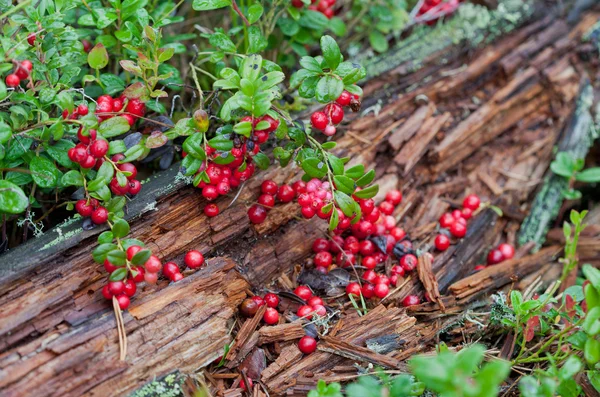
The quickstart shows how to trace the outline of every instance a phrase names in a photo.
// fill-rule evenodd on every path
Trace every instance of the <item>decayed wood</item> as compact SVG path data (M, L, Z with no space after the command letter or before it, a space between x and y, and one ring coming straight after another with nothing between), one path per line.
M81 295L61 300L62 307L53 312L42 312L32 320L14 329L14 333L2 336L3 352L0 358L0 388L4 396L42 395L55 396L92 394L97 395L115 395L129 391L145 380L151 380L157 373L169 373L175 368L185 371L191 371L199 366L206 365L218 356L229 339L229 321L235 313L237 305L246 296L244 291L249 285L232 269L235 265L230 259L213 258L207 267L159 291L149 288L139 291L129 310L123 314L127 336L129 353L125 362L118 361L119 347L112 308L98 293L88 294L86 289ZM1 317L12 321L3 325L5 329L29 316L27 312L8 315L6 311ZM35 326L41 337L22 339L33 331ZM44 299L43 294L36 299Z
M396 369L400 367L400 361L392 357L376 353L367 348L351 344L339 338L327 336L325 336L320 339L318 350L338 355L350 359L354 361L370 363L388 368Z
M263 326L258 331L259 336L258 343L260 345L275 342L281 342L293 340L297 340L304 336L305 332L301 322L296 320L295 322L287 323L274 326Z
M255 331L259 323L262 319L267 307L266 305L262 305L256 313L251 319L247 319L238 331L234 341L225 359L229 361L226 366L230 368L236 367L250 350L258 343L258 335Z
M445 312L445 306L442 300L439 290L439 286L435 275L432 269L432 257L426 254L418 257L417 269L417 273L422 284L430 300L437 303L442 311Z
M422 127L424 123L431 115L434 110L434 105L431 101L429 104L420 107L405 121L395 130L392 133L388 140L389 145L396 151L400 149L404 142L409 141Z

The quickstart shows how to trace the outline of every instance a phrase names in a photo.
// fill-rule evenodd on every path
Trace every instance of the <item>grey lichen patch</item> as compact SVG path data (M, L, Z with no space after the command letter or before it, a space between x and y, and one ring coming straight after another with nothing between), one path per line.
M61 229L57 227L54 231L56 231L57 232L59 236L55 239L41 247L39 251L43 251L56 245L75 236L76 235L83 232L83 228L78 228L67 233L63 234Z
M155 380L145 385L131 394L130 397L177 397L184 396L182 386L186 378L186 376L177 371Z

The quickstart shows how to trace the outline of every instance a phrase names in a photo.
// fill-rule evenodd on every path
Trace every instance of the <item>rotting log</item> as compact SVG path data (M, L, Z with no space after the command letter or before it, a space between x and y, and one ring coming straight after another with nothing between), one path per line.
M257 227L248 225L245 206L256 200L259 185L265 178L283 182L295 179L300 171L292 165L283 170L268 170L247 183L235 203L232 195L216 202L225 211L213 220L202 215L203 200L196 190L177 178L176 167L145 182L143 194L127 206L134 236L146 242L161 259L180 263L186 249L199 249L206 254L208 266L172 286L161 280L158 286L141 290L124 316L130 350L125 362L117 361L119 347L112 308L99 294L106 277L102 268L92 262L90 253L100 229L83 231L76 220L0 257L0 282L3 287L0 297L0 388L3 395L91 395L124 394L178 367L185 374L203 367L222 354L234 317L235 309L249 287L279 289L288 288L310 250L312 240L323 235L327 226L319 220L300 221L298 207L292 203L275 207L264 224ZM365 87L367 109L381 102L377 115L373 110L339 129L348 132L338 139L337 154L376 169L382 190L401 185L406 198L394 215L424 249L431 243L438 217L466 193L474 191L503 208L508 216L499 219L490 209L482 212L471 222L468 238L437 257L432 265L446 309L452 313L446 290L469 274L488 249L502 239L514 243L517 228L527 212L527 200L541 182L552 157L552 148L574 106L574 94L580 89L575 52L581 34L598 19L594 13L579 20L560 45L549 42L536 49L533 59L520 59L518 69L503 70L500 63L520 44L535 40L553 25L552 18L539 20L472 54L451 50L443 63L431 55L419 67L401 68L369 81ZM346 316L333 337L365 349L367 339L397 333L405 343L392 357L400 361L432 344L443 325L414 326L414 318L405 314L404 310L380 305L364 317ZM304 358L293 343L282 340L279 355L261 374L270 395L300 395L323 375L339 366L351 366L352 359L322 351ZM425 293L416 275L382 303L395 304L409 293ZM428 98L430 110L403 139L390 140L423 106L422 97ZM441 118L448 118L434 136L427 136L427 145L417 142L421 125ZM261 341L259 328L235 353L249 351ZM490 292L511 282L509 271L495 283L489 284L483 292ZM418 147L410 161L393 159L407 147ZM447 139L455 143L457 154L449 153ZM370 314L386 321L380 325ZM476 122L479 116L491 122ZM466 121L473 129L461 127ZM526 268L533 273L535 265Z

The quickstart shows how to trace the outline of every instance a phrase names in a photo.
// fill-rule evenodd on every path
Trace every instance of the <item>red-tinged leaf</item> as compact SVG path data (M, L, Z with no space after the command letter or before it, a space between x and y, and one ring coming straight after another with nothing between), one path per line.
M168 139L166 135L159 131L155 131L151 133L151 135L147 138L146 143L146 147L152 149L160 147L164 145L168 142Z
M136 82L127 87L124 91L123 94L126 98L131 99L138 99L143 102L148 101L150 92L149 94L147 87L141 82Z

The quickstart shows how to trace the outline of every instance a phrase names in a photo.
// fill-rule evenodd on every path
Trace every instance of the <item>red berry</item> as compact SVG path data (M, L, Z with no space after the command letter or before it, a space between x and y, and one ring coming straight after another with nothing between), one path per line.
M318 304L316 305L312 305L313 313L315 313L317 316L322 317L326 316L327 314L326 308L322 305L318 305Z
M141 190L141 183L137 180L132 180L128 182L128 193L132 195L137 195Z
M33 46L35 42L36 37L36 33L30 33L27 37L27 41L31 47L32 46Z
M330 241L324 238L318 238L313 242L312 247L313 252L318 253L325 251L329 251L330 247Z
M331 125L327 125L323 131L323 133L327 136L331 136L335 135L336 131L337 131L335 126Z
M88 203L89 202L85 199L81 199L76 202L75 207L76 211L83 217L90 217L94 209L92 205Z
M360 251L360 253L365 256L373 254L376 250L376 246L375 245L372 241L368 240L364 240L359 243Z
M219 209L217 205L213 203L209 203L211 204L207 204L204 208L204 214L209 217L214 217L218 215L219 213Z
M373 283L376 284L384 284L389 286L390 284L391 283L389 278L385 275L381 274L382 275L379 275L375 278Z
M249 387L247 390L244 380L242 379L239 384L240 388L245 391L248 391L253 389L253 383L251 379L249 377L248 380Z
M204 197L208 200L212 200L216 199L219 195L218 191L214 185L207 185L203 187L202 192L202 196Z
M304 305L298 308L297 313L296 313L298 317L303 318L307 318L311 317L314 310L312 306Z
M291 186L285 184L280 186L278 190L277 195L278 200L285 203L290 202L294 199L295 195L295 191L294 190Z
M331 265L333 259L331 253L330 253L326 251L322 251L322 252L317 253L314 258L314 262L316 266L327 267Z
M173 278L175 274L180 273L179 267L173 262L167 262L166 264L165 262L163 269L163 273L167 278L171 279ZM150 271L147 266L147 264L146 263L146 267L148 271Z
M406 236L406 232L403 229L398 227L395 227L390 230L390 234L396 241L400 241Z
M392 275L396 275L400 277L404 277L405 273L405 271L403 267L399 265L396 265L392 267L391 270Z
M323 130L327 127L328 123L328 119L327 115L323 112L318 111L320 112L316 112L311 115L311 123L314 128L319 130Z
M126 182L125 186L120 186L117 177L113 178L109 184L110 189L115 195L122 196L126 195L129 191L129 184L127 183Z
M85 39L84 38L81 42L83 46L84 52L89 53L93 47L91 42Z
M151 255L144 265L147 272L152 273L157 273L161 270L162 266L160 261L157 256ZM175 273L180 271L177 265L172 262L167 262L163 271L163 273L169 278L171 278L171 275Z
M117 295L122 294L125 288L125 285L123 281L109 281L108 286L110 292L114 295Z
M129 114L120 114L119 117L121 117L127 121L130 126L133 126L136 120L135 117Z
M262 193L267 194L273 195L277 194L278 188L278 186L275 182L271 180L264 180L261 185L261 189Z
M325 114L330 117L329 118L334 125L338 124L342 121L344 116L344 112L342 106L336 103L329 103L325 108Z
M145 104L138 99L134 98L129 100L126 107L126 112L133 114L136 118L144 116L145 112Z
M145 272L143 267L138 266L134 266L133 268L132 266L131 272L130 279L137 283L141 282L145 280Z
M374 256L364 256L362 260L362 265L368 269L374 269L377 265L378 263Z
M456 209L452 211L451 214L455 220L459 220L459 219L463 218L461 210Z
M487 267L484 265L477 265L474 269L474 271L479 271L484 269Z
M466 196L464 200L463 201L463 207L471 210L474 211L478 209L480 205L480 199L477 195L473 194Z
M272 209L275 203L275 198L273 195L269 194L262 194L258 199L258 203L267 208L268 209Z
M360 296L361 290L361 288L359 284L355 282L350 282L346 287L346 292L349 296L350 295Z
M440 227L445 228L450 228L456 221L457 220L453 217L451 213L445 213L440 217L439 221Z
M316 351L317 345L317 343L315 339L309 336L304 336L299 340L298 345L299 350L304 354L310 354Z
M434 242L436 249L440 251L444 251L448 249L450 245L450 240L446 235L442 234L438 234L436 237Z
M106 208L102 207L98 207L91 215L91 219L94 224L101 224L105 223L108 219L108 212Z
M80 163L81 167L88 169L89 169L95 166L96 160L93 156L89 155L87 155L85 159L81 162Z
M8 74L5 80L6 86L11 87L16 87L20 84L20 80L22 80L15 74Z
M374 295L375 286L372 284L365 283L362 287L361 292L364 298L369 299L373 297Z
M489 252L487 256L487 264L490 265L494 265L500 263L505 259L501 251L497 249L494 249Z
M102 289L102 294L105 299L112 299L113 295L110 291L110 290L108 286L109 285L105 285Z
M264 207L260 205L254 204L249 208L248 212L248 216L251 223L256 224L260 224L264 222L267 216L267 211Z
M323 300L320 297L314 296L307 300L307 305L313 307L319 305L323 306L324 304Z
M276 294L272 293L268 293L264 296L264 300L267 306L271 308L275 308L278 306L279 302L279 298Z
M347 106L351 103L352 97L352 96L349 92L344 90L340 96L336 99L336 102L342 106Z
M405 271L405 272L409 272L415 269L417 265L417 258L415 255L411 254L407 254L403 256L402 256L399 263Z
M455 222L450 228L450 233L454 236L458 238L462 238L466 235L467 229L465 225L460 222Z
M304 181L300 180L295 182L292 184L292 187L297 195L299 195L306 192L306 184Z
M103 140L95 140L91 145L89 149L91 155L96 158L101 158L105 156L108 151L109 147L109 145L107 141Z
M397 205L401 203L402 199L402 193L398 190L391 190L386 194L385 199L387 201L393 204L393 205Z
M295 294L302 299L306 301L312 297L313 296L312 292L308 286L301 286L303 285L299 286L294 290L294 294Z
M184 278L182 274L180 273L175 273L172 278L171 280L174 282L177 282L183 279Z
M505 243L499 245L497 249L501 252L505 260L513 258L515 253L515 250L513 246L509 244Z
M339 266L344 267L348 267L356 264L356 259L354 254L350 252L346 251L345 252L341 252L337 254L336 258L336 262Z
M228 180L225 179L227 178L224 178L217 184L216 189L218 194L221 195L225 195L229 192L230 188L230 184Z
M416 305L417 305L420 303L420 299L415 295L408 295L403 299L401 303L405 307Z
M137 168L131 163L122 163L124 164L119 164L117 167L119 170L128 174L126 175L128 179L135 179L137 175Z
M373 199L366 199L368 200L363 200L360 202L360 206L362 214L365 216L369 215L373 211L375 207L375 203Z
M362 279L369 283L373 283L376 278L377 278L377 274L372 270L367 270L363 273L362 278Z
M468 208L463 208L461 211L461 216L462 218L467 220L471 218L472 216L472 210Z
M105 269L108 273L111 273L119 267L117 267L115 266L106 259L105 259L103 264Z
M317 212L313 208L309 206L306 206L301 208L301 213L303 217L307 219L311 219L315 214Z
M257 305L257 307L261 307L261 306L265 305L265 302L263 298L257 295L256 295L251 298Z
M374 288L374 295L379 298L381 299L387 296L389 292L389 288L387 284L381 283L380 284L376 284Z
M385 201L381 203L380 202L379 209L383 214L388 215L392 215L393 212L395 207L393 204L387 201Z
M131 261L134 256L140 251L142 250L142 247L138 245L133 245L129 247L128 247L126 251L127 259Z
M204 257L202 253L196 250L192 250L192 251L187 252L184 258L184 263L190 268L194 269L198 268L202 266L204 262Z
M124 288L124 292L128 297L132 297L135 293L137 288L136 285L136 283L132 280L126 280L124 284L125 284Z
M17 68L15 72L16 75L22 80L28 79L32 70L33 66L30 60L24 60L17 64Z
M126 295L119 295L117 298L118 303L121 310L126 310L130 304L130 300L128 296Z

